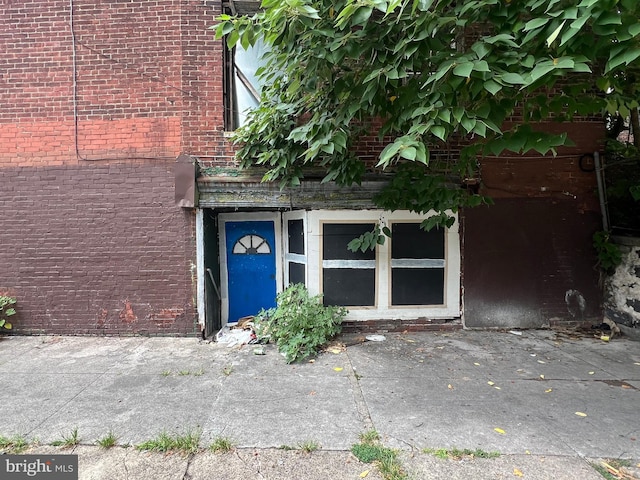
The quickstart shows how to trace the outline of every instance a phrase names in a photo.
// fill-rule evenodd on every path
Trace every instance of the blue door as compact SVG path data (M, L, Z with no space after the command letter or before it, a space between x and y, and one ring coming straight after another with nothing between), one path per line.
M234 322L245 316L257 314L262 308L267 309L275 306L276 294L275 229L273 221L226 221L225 226L227 269L228 274L229 322Z

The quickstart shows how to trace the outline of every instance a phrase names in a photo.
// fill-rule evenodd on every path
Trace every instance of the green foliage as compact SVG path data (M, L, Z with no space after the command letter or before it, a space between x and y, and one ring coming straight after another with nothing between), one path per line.
M320 445L316 442L312 440L307 440L307 441L300 443L299 446L300 450L301 450L306 453L311 453L320 449Z
M234 449L234 444L229 438L225 437L217 437L210 446L209 450L214 453L228 453Z
M360 443L352 445L351 451L358 460L364 463L372 463L375 461L380 461L386 458L395 458L396 454L394 451L379 444L367 443Z
M71 448L77 446L80 442L80 438L78 428L74 428L69 435L62 435L62 439L53 441L51 444L53 446L59 446L63 448Z
M141 451L149 451L162 452L177 451L185 454L195 454L199 449L199 444L202 432L199 429L194 431L189 431L182 435L177 435L173 436L164 431L159 434L156 438L149 440L138 445L134 448Z
M442 448L438 449L426 448L422 450L422 453L434 455L438 458L459 460L465 457L486 458L496 458L500 456L500 453L495 451L487 451L480 449L470 450L472 449L460 449L453 447L455 448L448 449Z
M347 247L349 250L355 252L359 250L363 252L375 249L376 245L383 245L386 237L390 237L391 233L389 227L383 227L382 230L378 224L373 231L364 233L364 234L350 241Z
M14 297L0 295L0 330L5 329L12 329L12 324L7 320L12 316L16 314L16 310L13 307L17 301Z
M10 437L5 437L0 435L0 455L5 454L19 454L25 451L29 447L29 443L25 437L21 435L17 435Z
M596 251L598 259L598 264L604 273L611 274L613 273L622 260L622 255L619 247L615 243L611 242L610 233L605 231L598 231L593 236L593 245Z
M100 438L96 442L100 447L106 449L114 447L117 443L118 438L117 437L112 431L109 431L105 436Z
M264 66L259 73L265 86L260 105L248 115L248 123L237 131L234 140L240 144L238 156L242 167L260 166L267 169L264 180L278 180L282 186L298 186L308 166L325 172L324 180L346 185L360 182L367 169L388 172L394 180L376 200L378 206L394 210L404 208L424 213L434 210L433 223L443 227L458 208L487 204L487 200L460 186L464 179L478 177L478 157L509 152L555 153L557 147L571 142L565 134L540 133L529 123L552 118L566 123L576 116L619 112L623 117L638 106L640 69L640 3L635 0L529 0L509 1L487 0L446 1L420 0L263 0L261 11L251 18L221 15L215 27L217 38L226 37L229 48L237 44L246 48L261 37L267 47ZM374 168L355 156L356 143L364 135L377 135L384 145ZM514 124L506 122L522 111L523 120ZM358 246L377 244L375 235ZM455 151L455 161L446 158L449 151ZM458 156L456 145L464 145Z
M352 445L351 452L360 461L364 463L374 463L378 468L382 476L386 480L406 480L408 477L398 459L397 451L383 446L380 442L379 434L374 430L370 430L360 435L360 443Z
M362 443L369 444L373 444L379 441L380 437L377 431L373 429L364 432L359 435L360 440Z
M341 331L341 323L347 312L346 308L340 307L323 305L321 295L311 297L303 284L295 284L290 286L277 296L277 307L259 313L254 322L258 338L268 337L276 343L280 352L284 354L288 364L316 354L322 346Z

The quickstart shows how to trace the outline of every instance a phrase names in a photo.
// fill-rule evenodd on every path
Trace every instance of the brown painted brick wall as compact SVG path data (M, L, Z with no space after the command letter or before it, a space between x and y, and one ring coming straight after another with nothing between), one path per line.
M17 332L32 333L107 334L191 334L196 331L191 273L195 249L192 237L194 226L194 212L175 207L171 172L173 163L153 164L128 162L110 165L92 164L75 167L21 167L2 170L3 188L0 192L0 206L3 216L0 291L9 292L18 298L15 326Z

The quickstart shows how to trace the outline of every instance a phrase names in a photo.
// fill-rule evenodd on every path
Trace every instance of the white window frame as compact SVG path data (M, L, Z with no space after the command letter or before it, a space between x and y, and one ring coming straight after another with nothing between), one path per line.
M444 304L440 305L408 306L391 306L391 243L387 240L384 244L376 246L376 279L375 306L361 307L349 307L348 320L401 319L413 319L423 317L435 319L446 318L455 318L461 315L460 290L461 260L458 215L452 212L447 212L456 219L455 223L445 231ZM390 223L418 223L434 214L420 215L405 211L388 212L377 210L316 210L307 213L307 288L311 294L322 294L322 224L327 223L379 223L384 226Z
M309 276L308 258L308 239L309 233L307 230L307 212L303 210L297 210L282 213L282 228L283 262L284 286L290 285L289 272L289 263L303 264L305 267L305 285L307 285ZM302 220L303 224L303 232L304 236L303 241L305 254L304 255L289 253L289 239L288 220Z

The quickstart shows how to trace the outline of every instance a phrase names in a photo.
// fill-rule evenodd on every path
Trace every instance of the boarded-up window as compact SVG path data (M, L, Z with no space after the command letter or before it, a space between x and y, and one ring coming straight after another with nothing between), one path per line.
M393 223L391 227L391 267L392 271L391 288L391 298L393 306L411 305L444 305L445 240L444 229L434 229L428 232L421 229L419 223Z
M339 223L324 223L322 230L322 287L325 305L360 306L375 306L376 292L376 254L375 250L351 252L347 247L351 240L375 228L375 223L357 223L353 224Z
M306 285L307 265L305 234L305 212L288 212L283 215L285 223L285 233L286 237L285 248L285 261L286 265L285 276L285 285L289 285L298 283Z

